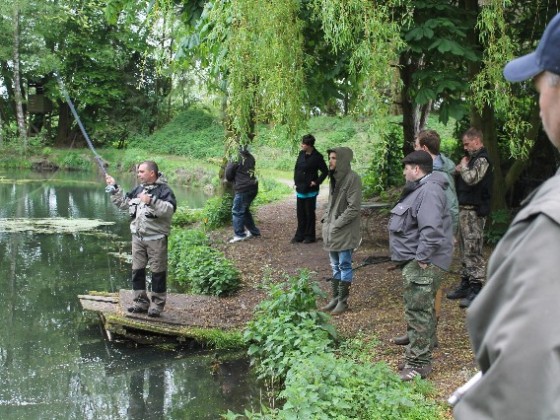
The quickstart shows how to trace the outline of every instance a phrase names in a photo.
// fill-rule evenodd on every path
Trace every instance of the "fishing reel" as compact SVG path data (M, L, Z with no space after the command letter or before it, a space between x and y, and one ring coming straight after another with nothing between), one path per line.
M107 185L105 189L105 192L113 194L117 189L117 185L115 184L113 185Z

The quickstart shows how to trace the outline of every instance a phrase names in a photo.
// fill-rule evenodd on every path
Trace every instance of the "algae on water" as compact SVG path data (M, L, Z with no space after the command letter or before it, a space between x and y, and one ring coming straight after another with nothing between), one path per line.
M68 233L89 232L93 231L102 226L107 226L114 225L114 222L108 222L96 219L76 218L77 219L57 217L51 218L39 218L35 219L23 218L0 218L0 233L31 232L49 234Z

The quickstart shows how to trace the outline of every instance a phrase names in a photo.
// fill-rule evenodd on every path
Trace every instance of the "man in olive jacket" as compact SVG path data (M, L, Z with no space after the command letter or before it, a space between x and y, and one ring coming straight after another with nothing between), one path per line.
M476 360L482 372L481 379L470 388L454 408L454 418L469 420L502 419L515 420L560 418L560 278L558 274L558 260L560 253L560 172L558 172L527 198L489 260L486 285L467 310L467 325ZM508 81L517 82L533 79L539 98L540 114L545 132L554 147L560 150L560 13L547 25L536 51L507 63L503 74Z
M349 289L353 278L352 263L352 254L361 242L361 224L360 217L362 196L361 179L351 168L351 162L353 158L353 151L345 146L328 150L330 187L328 203L322 221L322 233L324 249L328 251L332 270L331 284L332 288L332 300L321 309L337 315L347 310L348 306L347 301L349 294Z

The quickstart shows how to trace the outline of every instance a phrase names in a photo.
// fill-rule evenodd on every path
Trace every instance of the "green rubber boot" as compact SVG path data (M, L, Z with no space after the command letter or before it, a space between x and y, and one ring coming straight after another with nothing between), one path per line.
M332 300L326 305L320 308L321 311L332 311L337 306L338 300L339 290L339 286L340 280L332 278L330 279L332 291Z
M333 315L337 315L345 312L348 308L347 300L348 300L350 286L351 282L340 281L339 286L338 302L335 308L331 313Z

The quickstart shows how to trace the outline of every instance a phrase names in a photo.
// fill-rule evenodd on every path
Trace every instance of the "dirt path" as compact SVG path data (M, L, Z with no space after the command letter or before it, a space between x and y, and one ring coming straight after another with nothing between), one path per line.
M241 298L246 300L249 306L263 298L263 293L256 288L264 276L269 275L280 278L283 273L294 274L303 268L309 269L325 291L329 291L329 284L323 280L331 275L327 252L322 249L322 240L312 244L290 244L296 227L295 198L290 198L283 201L261 207L256 214L257 224L261 230L262 237L228 245L226 239L232 235L231 228L219 230L212 235L214 244L225 252L227 257L234 261L243 274L245 286L241 292ZM377 360L386 362L395 369L403 354L403 348L390 343L391 337L405 333L405 324L403 318L402 283L400 270L390 271L391 263L383 263L357 268L349 299L350 311L332 319L340 334L344 336L353 336L359 333L369 336L375 336L379 341ZM455 388L461 385L476 372L476 368L464 324L465 312L458 307L458 303L444 298L438 332L439 346L434 353L434 371L430 378L437 390L437 399L445 400ZM354 265L358 266L369 256L388 256L387 217L377 213L367 219L368 230L363 243L354 256ZM457 274L449 274L443 282L444 294L458 282ZM320 216L326 200L325 192L321 192L316 215ZM459 263L456 255L451 271L456 271ZM320 224L318 223L316 235L320 236Z

